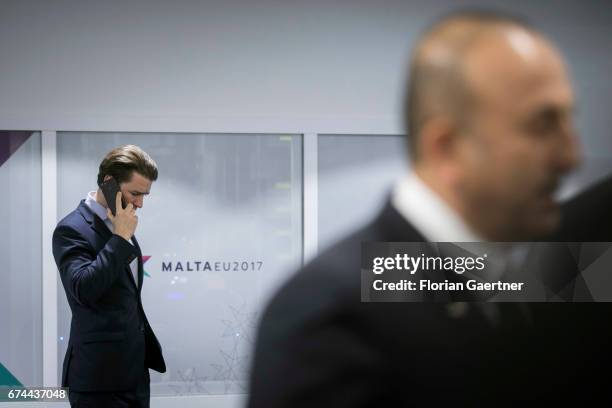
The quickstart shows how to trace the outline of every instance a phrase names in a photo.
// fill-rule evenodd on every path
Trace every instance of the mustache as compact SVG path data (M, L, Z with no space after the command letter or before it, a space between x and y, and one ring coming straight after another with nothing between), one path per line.
M561 184L561 181L559 177L554 177L542 183L541 187L539 189L540 193L544 195L553 195L559 188Z

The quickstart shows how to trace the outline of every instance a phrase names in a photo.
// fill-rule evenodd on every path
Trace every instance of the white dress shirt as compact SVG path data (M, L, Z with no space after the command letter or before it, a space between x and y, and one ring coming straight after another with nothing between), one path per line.
M484 241L480 236L470 229L457 213L420 179L416 173L412 172L397 184L392 194L392 204L400 214L424 236L429 242L480 242Z

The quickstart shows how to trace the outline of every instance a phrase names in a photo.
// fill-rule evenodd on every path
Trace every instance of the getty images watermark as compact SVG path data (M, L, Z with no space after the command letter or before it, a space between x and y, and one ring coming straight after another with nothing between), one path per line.
M569 243L547 242L499 243L472 243L378 242L363 242L361 250L361 301L366 302L452 302L456 301L493 302L546 302L555 301L578 302L608 302L612 300L612 243Z

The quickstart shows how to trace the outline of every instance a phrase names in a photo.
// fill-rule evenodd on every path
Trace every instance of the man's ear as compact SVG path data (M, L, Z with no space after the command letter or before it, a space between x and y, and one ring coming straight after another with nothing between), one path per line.
M105 182L113 178L111 177L113 176L107 175L106 175L103 180L103 182Z
M439 165L449 161L453 161L457 153L458 141L460 134L455 124L451 119L444 116L438 116L427 121L421 129L420 135L418 136L420 157L433 164Z
M460 150L461 146L460 139L462 136L460 130L453 119L440 115L427 121L422 128L418 139L419 141L420 157L423 163L435 174L439 181L445 184L450 185L454 184L461 173L461 163Z

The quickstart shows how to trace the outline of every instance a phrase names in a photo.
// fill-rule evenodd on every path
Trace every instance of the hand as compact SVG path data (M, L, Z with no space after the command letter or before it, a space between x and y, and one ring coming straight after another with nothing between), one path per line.
M129 241L134 234L138 223L138 217L133 206L130 202L124 210L122 204L122 193L118 192L116 196L116 214L114 217L111 211L107 208L107 214L113 225L114 229L114 234L118 235Z

